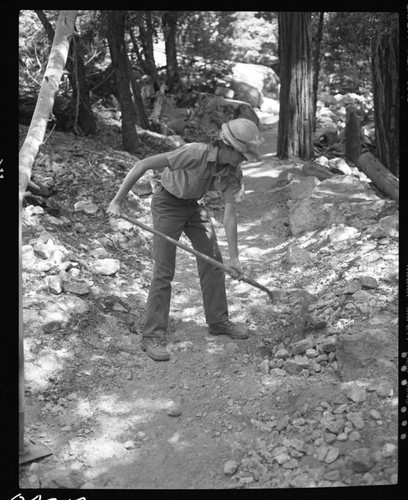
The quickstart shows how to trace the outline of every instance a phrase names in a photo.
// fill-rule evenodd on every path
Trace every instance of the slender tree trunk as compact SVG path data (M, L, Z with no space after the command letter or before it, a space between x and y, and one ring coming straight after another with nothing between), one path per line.
M163 29L165 41L165 46L167 65L167 84L170 92L176 91L180 81L177 59L176 38L176 33L178 13L175 11L166 11L163 15L162 19L163 23Z
M132 67L128 58L128 65L129 79L130 81L133 100L134 109L135 113L136 124L144 129L149 129L149 123L148 119L143 103L139 87L133 74Z
M126 11L107 11L108 39L112 62L113 67L115 71L115 77L118 95L118 100L120 104L122 116L122 138L124 149L129 152L134 153L138 150L138 139L135 126L136 120L134 105L130 89L129 73L128 66L129 64L124 37Z
M377 36L372 43L372 63L374 110L376 143L380 160L394 175L399 176L399 63L398 34L395 29L393 33Z
M157 72L154 55L154 39L153 41L154 31L152 17L151 12L147 10L145 19L146 21L146 26L141 25L140 37L144 53L146 64L149 70L148 74L152 77L155 91L159 90L160 86L160 79Z
M72 100L74 111L74 131L79 135L91 135L96 133L96 122L92 110L88 88L85 73L85 68L80 50L79 37L74 37L70 47L66 68L73 91ZM54 31L51 24L42 10L35 10L36 13L43 25L51 44L54 38Z
M311 12L278 12L279 26L279 52L281 88L280 93L280 108L278 130L278 157L285 158L295 156L306 160L310 159L313 153L313 111L311 57Z
M132 29L130 29L129 32L132 42L134 51L137 57L139 63L141 67L145 74L149 75L152 79L154 88L157 91L160 87L160 79L155 65L154 56L146 58L146 53L143 49L144 57L139 49L139 45L134 33ZM140 40L142 37L142 30L140 33ZM143 48L143 43L141 40L142 48Z
M67 60L70 42L73 35L77 10L66 10L60 12L49 59L40 90L36 106L27 135L19 154L19 450L20 456L24 456L25 451L24 436L25 403L24 398L24 346L23 323L23 304L22 298L23 294L22 281L22 225L21 220L23 199L30 181L33 163L43 140L54 103L55 97Z
M324 12L319 12L319 21L316 36L314 42L313 70L313 112L314 122L313 131L316 128L315 123L317 100L317 95L319 79L320 63L320 50L322 38L323 30L324 16Z

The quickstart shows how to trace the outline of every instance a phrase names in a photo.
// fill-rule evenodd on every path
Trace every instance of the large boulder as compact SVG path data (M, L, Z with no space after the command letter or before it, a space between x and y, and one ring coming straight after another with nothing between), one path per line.
M397 364L398 350L398 328L388 320L381 324L372 324L366 322L355 325L351 331L339 336L336 348L336 355L341 372L343 377L349 380L353 380L362 377L395 376L395 372Z
M256 64L236 63L232 69L233 80L237 82L244 82L256 88L266 97L277 98L279 93L279 78L274 70L267 66Z
M261 108L263 101L263 94L259 89L252 85L248 83L240 81L232 81L231 84L231 88L234 92L234 97L239 100L249 103L252 107L257 108Z
M373 191L368 189L359 180L352 176L337 176L325 180L315 187L307 197L298 199L290 208L290 226L293 235L298 235L302 233L322 229L332 225L344 224L360 230L375 222L379 214L394 202L388 200L380 199Z

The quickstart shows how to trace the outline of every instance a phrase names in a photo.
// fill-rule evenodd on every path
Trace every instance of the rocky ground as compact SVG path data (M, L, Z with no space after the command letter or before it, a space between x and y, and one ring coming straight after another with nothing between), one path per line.
M43 147L33 174L33 181L53 187L53 196L28 198L23 214L24 316L26 371L26 439L47 445L53 453L43 460L20 466L20 488L121 489L236 489L376 485L396 484L398 477L397 448L398 208L356 172L328 174L293 161L279 161L274 154L276 125L270 124L263 129L262 162L243 165L247 198L238 205L240 252L246 272L266 287L302 287L314 297L306 309L296 294L281 294L274 304L265 293L249 285L226 278L231 318L251 328L249 340L239 341L207 335L193 256L178 250L168 341L172 356L170 362L156 363L139 349L141 323L152 269L150 235L123 221L110 221L103 213L134 160L125 153L119 153L100 142L54 132ZM150 194L130 195L124 206L128 214L150 225ZM205 200L213 216L223 255L227 255L219 198L209 196Z

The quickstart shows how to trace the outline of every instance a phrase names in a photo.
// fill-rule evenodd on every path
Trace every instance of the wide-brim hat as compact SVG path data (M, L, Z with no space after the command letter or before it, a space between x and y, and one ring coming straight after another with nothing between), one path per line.
M236 150L240 152L248 160L252 160L259 161L260 158L256 150L258 146L262 141L258 136L256 140L245 141L237 137L232 130L230 126L229 122L222 124L221 130L222 132L221 136L223 140ZM237 122L240 120L245 122L250 120L244 119L238 119L232 121ZM256 126L252 121L251 126Z

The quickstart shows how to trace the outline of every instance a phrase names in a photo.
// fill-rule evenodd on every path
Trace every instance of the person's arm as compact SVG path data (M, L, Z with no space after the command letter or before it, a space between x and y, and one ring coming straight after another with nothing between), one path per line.
M121 213L121 204L134 184L150 169L155 170L162 170L168 166L168 162L166 153L160 154L138 161L128 173L122 183L117 193L108 207L107 212L110 215L116 217L120 217Z
M226 201L225 205L223 223L225 230L228 246L230 258L230 266L240 274L242 274L242 270L240 266L239 257L238 247L237 224L237 220L235 208L235 203L230 201Z

